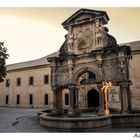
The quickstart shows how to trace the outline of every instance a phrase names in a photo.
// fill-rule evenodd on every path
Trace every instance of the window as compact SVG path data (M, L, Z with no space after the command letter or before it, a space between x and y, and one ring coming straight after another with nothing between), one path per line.
M17 86L20 86L21 84L21 78L17 78Z
M45 105L48 105L48 94L45 94Z
M10 80L8 79L6 79L6 87L9 87L10 85Z
M33 77L29 77L29 85L33 85L34 81L34 78Z
M17 95L17 104L20 104L20 95Z
M29 104L32 105L33 103L33 95L31 93L29 96Z
M44 84L49 84L49 77L50 76L46 75L44 77Z
M65 94L65 105L69 105L69 94L67 94L69 93Z
M96 75L94 73L90 72L89 73L89 79L94 80L96 80Z
M5 103L8 104L9 102L9 95L6 95L6 98Z

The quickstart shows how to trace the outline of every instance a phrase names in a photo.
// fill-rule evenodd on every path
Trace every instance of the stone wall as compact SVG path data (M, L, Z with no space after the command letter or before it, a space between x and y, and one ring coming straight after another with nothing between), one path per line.
M130 87L131 93L131 97L132 109L135 111L139 111L140 109L140 41L136 41L134 42L124 43L124 44L131 46L132 52L132 59L130 60L130 64L129 68L130 78L132 82L132 85Z
M132 108L135 110L140 110L140 61L139 63L140 59L140 54L138 53L134 53L133 56L133 58L130 62L130 78L132 81L133 85L131 87L131 93L132 101L131 99L132 104Z

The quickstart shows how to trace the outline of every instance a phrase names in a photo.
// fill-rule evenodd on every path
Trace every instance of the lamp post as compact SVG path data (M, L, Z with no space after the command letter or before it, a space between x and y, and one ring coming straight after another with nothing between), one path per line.
M109 115L110 111L109 113L108 102L108 90L111 86L112 88L112 83L110 82L103 82L103 87L101 88L103 95L104 93L105 105L105 114L106 116Z

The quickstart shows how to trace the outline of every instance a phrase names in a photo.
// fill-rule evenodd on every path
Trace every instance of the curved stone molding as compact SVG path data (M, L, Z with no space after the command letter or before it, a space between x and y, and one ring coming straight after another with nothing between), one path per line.
M140 127L140 114L117 114L106 116L92 116L74 117L70 118L66 117L60 117L58 116L54 117L49 116L49 113L45 113L40 115L40 124L43 126L47 127L47 128L58 132L59 131L64 132L62 131L69 132L87 132L98 131L98 129L101 133L103 129L103 131L109 131L110 128L117 127Z
M74 117L70 118L70 117L65 118L61 117L51 117L47 115L49 114L45 113L41 115L40 116L40 124L48 128L53 129L59 131L88 131L99 128L104 127L111 127L111 121L110 117L103 116L97 117L90 116L84 117L85 116L81 117L77 117L79 118Z

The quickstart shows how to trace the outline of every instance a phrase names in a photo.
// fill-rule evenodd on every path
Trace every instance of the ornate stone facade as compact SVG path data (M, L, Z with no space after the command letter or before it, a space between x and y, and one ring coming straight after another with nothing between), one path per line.
M67 31L68 29L68 35L66 35L66 40L60 49L60 53L58 57L51 57L47 59L53 66L51 77L52 75L52 87L56 87L55 88L53 95L56 101L54 105L54 110L57 111L52 113L58 113L62 114L64 109L61 103L62 101L62 92L65 88L69 91L70 101L70 105L68 111L68 115L72 115L78 112L79 109L83 110L88 109L98 109L101 114L101 110L104 110L104 96L101 91L101 87L104 82L112 82L114 86L119 86L121 89L121 100L117 102L121 105L121 112L131 112L131 104L128 99L129 93L129 85L132 83L129 79L129 72L128 68L131 55L131 51L130 47L125 45L121 46L117 45L115 38L108 34L108 29L103 25L107 24L109 19L105 11L97 11L85 9L81 9L78 11L65 21L62 24Z

